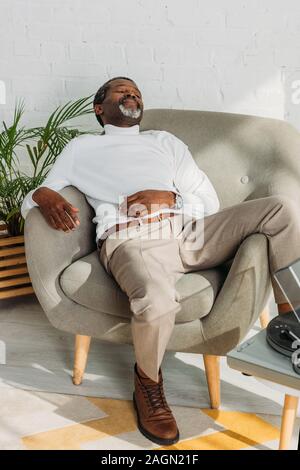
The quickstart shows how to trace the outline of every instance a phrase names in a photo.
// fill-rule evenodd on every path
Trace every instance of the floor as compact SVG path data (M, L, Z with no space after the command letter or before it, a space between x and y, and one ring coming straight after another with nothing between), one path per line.
M137 428L135 414L131 400L124 400L68 395L53 393L22 390L9 386L1 389L0 422L0 449L96 449L163 449L145 438ZM165 447L169 449L190 449L255 450L278 449L280 416L265 414L258 414L235 411L222 411L184 406L171 406L180 429L181 439L176 445ZM297 449L300 419L298 417L290 449ZM5 308L5 301L0 302L0 315L7 318L8 312Z

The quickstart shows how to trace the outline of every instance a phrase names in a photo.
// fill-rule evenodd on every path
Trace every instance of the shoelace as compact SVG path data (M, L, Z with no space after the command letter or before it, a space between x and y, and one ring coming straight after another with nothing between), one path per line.
M164 410L169 412L170 410L167 403L160 383L157 384L151 385L146 385L148 386L143 389L146 391L147 395L150 405L153 410L153 414L154 413L159 409L163 408Z

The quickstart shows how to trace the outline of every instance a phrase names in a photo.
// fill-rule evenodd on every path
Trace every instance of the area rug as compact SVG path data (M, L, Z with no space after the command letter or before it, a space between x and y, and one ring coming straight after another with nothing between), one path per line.
M94 339L91 344L87 367L83 383L79 386L74 386L71 379L72 375L74 336L55 329L49 322L35 296L29 296L9 302L2 301L0 307L0 363L0 388L8 388L75 395L87 397L99 397L126 400L132 400L134 352L132 346L113 344ZM204 409L209 407L209 399L203 364L202 356L197 354L167 352L166 351L162 365L166 395L170 405L184 406ZM226 358L221 358L221 410L237 410L244 412L281 415L283 399L282 394L260 383L254 377L247 377L227 367ZM257 332L259 325L255 326L248 336Z
M1 407L0 431L0 450L144 450L163 449L143 436L137 428L136 414L131 400L122 400L76 396L44 392L26 391L14 388L1 388L1 400L6 405ZM180 431L180 441L167 449L192 450L265 450L278 448L280 417L273 415L260 415L236 411L220 411L172 405L172 409ZM297 422L291 445L292 450L297 448L297 432L299 424Z

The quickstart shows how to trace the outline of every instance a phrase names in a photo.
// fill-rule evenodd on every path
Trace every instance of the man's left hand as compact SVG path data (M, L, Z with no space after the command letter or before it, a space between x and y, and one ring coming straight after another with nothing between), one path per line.
M124 213L129 216L138 217L144 216L156 212L161 209L170 207L174 206L175 202L175 193L171 191L155 190L142 190L144 191L139 191L127 197L120 206L120 211Z

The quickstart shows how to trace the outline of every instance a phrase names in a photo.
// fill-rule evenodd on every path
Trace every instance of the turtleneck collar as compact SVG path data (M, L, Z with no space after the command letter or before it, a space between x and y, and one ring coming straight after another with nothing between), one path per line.
M135 135L139 134L139 124L134 125L129 127L123 127L117 126L110 124L104 124L104 130L106 135Z

